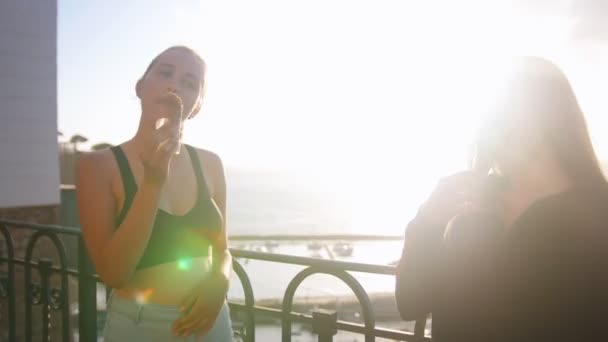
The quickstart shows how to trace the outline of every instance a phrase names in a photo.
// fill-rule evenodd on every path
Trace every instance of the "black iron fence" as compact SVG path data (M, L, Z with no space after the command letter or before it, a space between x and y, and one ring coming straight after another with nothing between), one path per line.
M308 324L321 341L331 341L339 330L362 334L367 342L379 337L402 341L431 341L424 336L426 317L416 320L414 333L377 327L373 308L369 296L361 284L350 272L358 272L388 275L394 275L394 266L374 265L232 249L234 260L234 270L242 285L244 292L244 303L229 302L231 310L242 317L243 325L242 340L255 342L256 317L271 317L281 321L282 341L291 341L293 323ZM17 340L17 314L16 289L22 284L17 284L15 265L23 267L24 302L25 308L23 325L25 342L31 342L32 336L33 310L39 310L42 321L41 335L44 341L50 340L51 311L58 312L61 319L61 340L70 342L72 328L77 331L79 341L91 342L96 341L100 330L98 325L97 288L100 279L95 273L80 235L80 229L53 225L43 225L0 219L0 234L5 242L5 249L0 251L0 264L6 271L0 274L0 304L7 305L9 342ZM295 293L301 283L312 274L328 274L341 280L352 290L361 306L362 324L338 320L336 311L318 309L313 311L311 315L292 312ZM283 297L281 309L256 305L253 291L249 277L238 259L249 259L267 262L306 266L290 282ZM68 276L76 277L78 297L77 304L78 319L77 327L71 327L70 317ZM58 260L43 258L33 259L34 251L42 238L47 238L55 249ZM28 230L24 256L18 258L12 232ZM76 262L70 265L65 245L66 241L62 236L70 237ZM33 268L38 272L37 282L32 280ZM59 285L50 283L51 276L59 279Z

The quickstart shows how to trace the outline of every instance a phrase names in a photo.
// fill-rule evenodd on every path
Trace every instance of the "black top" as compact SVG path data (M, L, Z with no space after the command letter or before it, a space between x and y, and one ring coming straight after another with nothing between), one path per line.
M464 341L608 341L608 329L604 328L608 317L608 191L603 187L573 187L568 190L536 201L507 231L490 215L476 215L462 216L452 222L447 233L443 227L426 226L416 217L408 226L402 258L397 270L396 296L399 309L404 319L411 320L432 312L432 328L433 342Z
M184 215L173 215L161 209L157 210L153 228L148 244L136 268L140 269L164 263L180 261L187 265L187 260L194 257L207 256L209 252L209 241L194 230L203 228L219 232L222 228L222 217L221 213L209 194L197 154L193 147L185 145L190 157L195 173L198 190L196 202L193 208ZM125 218L137 191L137 185L125 154L118 145L111 149L114 154L121 174L125 196L124 205L115 220L115 227L118 228Z

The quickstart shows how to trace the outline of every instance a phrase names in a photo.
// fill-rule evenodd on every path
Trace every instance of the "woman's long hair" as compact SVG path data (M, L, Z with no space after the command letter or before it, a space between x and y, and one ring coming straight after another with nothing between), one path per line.
M524 57L519 59L511 73L496 110L492 114L487 122L482 127L480 142L493 139L488 136L502 129L521 129L525 127L513 127L511 115L517 113L526 115L523 119L519 116L518 125L530 125L538 130L541 139L552 151L563 169L575 184L599 185L605 186L606 182L594 151L584 116L569 81L563 72L554 64L544 59L536 57Z

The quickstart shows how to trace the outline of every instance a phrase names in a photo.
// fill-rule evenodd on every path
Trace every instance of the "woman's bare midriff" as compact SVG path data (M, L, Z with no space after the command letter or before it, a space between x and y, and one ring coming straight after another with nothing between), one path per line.
M200 257L184 261L168 263L137 270L125 286L119 289L114 290L115 295L142 303L151 303L178 307L187 296L199 286L209 273L210 267L210 261L208 257Z

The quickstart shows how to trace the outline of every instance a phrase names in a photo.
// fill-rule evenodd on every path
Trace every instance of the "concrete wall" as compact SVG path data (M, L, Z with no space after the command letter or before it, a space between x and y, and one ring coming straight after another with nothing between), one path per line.
M55 205L59 203L59 172L57 134L57 0L1 0L0 5L0 198L0 208Z
M58 205L60 201L58 148L57 143L57 0L0 0L0 217L39 223L58 223ZM23 321L25 307L23 284L23 267L17 266L15 279L17 310L17 341L23 340L26 328ZM18 259L22 258L31 230L10 228ZM57 253L46 240L37 245L34 261L41 257L51 257L57 266ZM6 300L0 300L0 341L7 341L8 323ZM32 329L34 340L40 340L41 327L40 306L33 309L34 323L26 329ZM58 340L61 326L59 315L52 313L51 340ZM0 241L0 254L4 255L4 242ZM2 264L0 273L7 271ZM38 272L33 272L34 282Z

